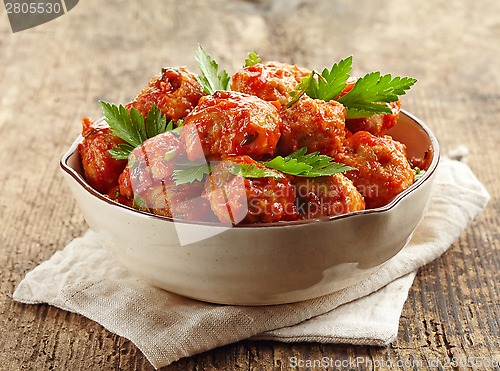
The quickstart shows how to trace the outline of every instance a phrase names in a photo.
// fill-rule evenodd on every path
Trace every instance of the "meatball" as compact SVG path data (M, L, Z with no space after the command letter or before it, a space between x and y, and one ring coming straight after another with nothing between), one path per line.
M278 100L281 104L285 104L290 98L288 93L293 91L302 78L306 76L311 72L307 70L293 65L270 61L266 63L258 63L252 66L244 68L233 75L231 81L231 88L232 90L256 96L267 101L274 101Z
M185 160L184 148L178 138L171 131L158 135L145 141L141 147L135 148L129 158L129 164L119 177L120 191L120 196L133 201L134 207L149 211L154 214L186 220L213 221L214 217L207 200L201 197L203 182L196 182L178 185L172 180L172 175L175 168L174 160ZM128 203L117 198L117 202Z
M337 102L332 100L328 102L311 98L304 96L297 102L290 107L286 108L281 111L282 124L281 131L281 137L278 143L278 150L282 155L287 155L303 147L307 147L309 153L318 151L323 154L330 155L337 153L342 147L346 135L344 122L346 113L344 106Z
M90 185L99 192L107 194L110 190L118 185L118 177L128 162L125 160L116 160L107 152L125 142L112 133L108 125L104 123L96 125L88 118L82 119L82 133L83 139L79 146L79 151L81 158L85 178Z
M256 159L260 159L274 154L280 134L281 121L277 108L272 104L254 96L230 91L217 91L213 95L203 97L196 108L186 117L181 135L182 140L185 144L189 160L195 160L206 158L210 160L219 160L229 155L248 155Z
M365 202L362 196L351 181L347 177L339 173L329 176L313 178L296 177L292 182L294 187L297 200L297 210L300 218L307 219L339 215L354 211L365 210Z
M152 186L142 191L139 195L134 197L135 207L148 211L154 214L173 218L183 220L206 222L213 222L217 220L212 212L208 200L200 196L204 188L204 183L198 181L177 185L172 181L165 181L160 183L156 183Z
M238 164L246 164L262 168L266 167L248 156L236 156L227 159L217 164L205 182L205 188L203 196L209 200L212 209L222 223L232 224L245 223L260 223L295 220L297 216L295 204L296 199L292 185L284 175L278 172L276 178L269 177L257 178L245 178L235 174Z
M338 153L335 157L337 161L358 169L347 172L346 176L351 179L358 190L364 197L367 208L373 208L382 206L387 204L398 194L414 183L414 173L406 157L406 153L405 146L387 136L383 137L377 137L365 131L361 131L354 134L345 141L345 148L343 152Z
M180 140L171 132L165 132L147 140L139 147L135 148L130 155L128 165L124 172L120 177L120 193L127 197L140 194L154 185L166 181L170 181L175 166L172 160L177 157L182 157L184 150Z
M400 102L399 100L395 102L387 103L391 110L392 110L392 114L375 114L369 117L365 118L346 119L345 124L348 129L352 132L367 131L376 136L381 136L385 134L387 130L395 126L399 117L400 111Z
M163 68L161 73L153 77L149 83L135 99L127 105L127 108L135 108L145 117L154 103L166 117L175 121L182 119L197 105L199 100L205 93L193 74L183 66L179 68Z

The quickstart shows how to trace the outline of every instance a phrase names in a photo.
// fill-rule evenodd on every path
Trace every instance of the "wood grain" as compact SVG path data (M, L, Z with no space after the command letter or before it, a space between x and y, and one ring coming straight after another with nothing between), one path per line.
M320 68L353 54L356 74L374 70L417 77L418 83L402 103L406 109L425 120L437 135L445 153L462 143L470 149L469 164L493 197L485 211L468 227L447 253L419 271L403 310L397 342L386 348L326 344L243 341L184 359L169 366L165 370L276 370L301 369L420 370L469 369L459 361L474 361L472 369L499 370L499 271L500 191L498 171L500 104L500 17L500 3L488 0L457 2L424 0L419 2L335 0L331 1L281 0L194 1L152 0L147 2L86 0L64 16L28 31L12 34L3 7L0 16L0 370L153 370L149 363L133 344L83 317L44 305L23 305L12 301L12 291L25 274L86 230L86 225L63 181L57 162L79 131L81 116L99 117L98 98L121 103L131 99L162 66L186 65L194 70L194 49L199 42L232 73L240 66L248 51L257 50L263 58L297 63L310 68ZM293 367L291 356L303 360L327 360L335 367ZM496 358L496 366L486 363Z

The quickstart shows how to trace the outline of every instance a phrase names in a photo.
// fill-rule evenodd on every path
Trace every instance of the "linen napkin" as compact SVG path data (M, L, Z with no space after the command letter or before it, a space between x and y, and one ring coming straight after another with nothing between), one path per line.
M155 368L163 367L179 359L247 338L287 341L311 341L376 345L388 344L396 338L401 311L417 269L444 253L470 222L485 206L489 198L487 191L464 163L443 157L437 172L430 203L424 217L408 245L378 271L365 280L342 290L322 297L297 303L258 307L246 307L210 304L189 299L158 289L135 277L113 260L101 246L95 234L90 231L76 239L26 275L13 294L14 300L27 304L46 303L84 316L97 322L109 330L132 341L143 353Z

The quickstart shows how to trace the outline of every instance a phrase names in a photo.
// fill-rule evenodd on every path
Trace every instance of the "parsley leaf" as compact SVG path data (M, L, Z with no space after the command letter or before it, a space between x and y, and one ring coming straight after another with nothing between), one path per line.
M249 67L254 65L260 62L261 60L261 59L257 53L253 51L249 53L247 58L245 59L245 63L244 67Z
M344 105L347 111L347 118L358 118L369 117L375 114L389 114L393 112L386 103L397 101L399 96L404 94L417 80L409 77L393 77L389 74L383 75L379 72L372 72L357 80L353 88L346 94L337 100ZM350 72L352 68L352 56L340 61L332 66L329 71L326 67L321 74L313 71L307 76L301 79L295 90L289 93L291 100L287 103L287 107L293 105L305 92L309 97L326 101L334 99L345 89Z
M195 181L202 181L205 175L210 173L213 168L209 163L205 163L197 166L193 166L185 169L178 169L173 171L172 179L173 179L176 185L180 185L186 183L191 183Z
M180 134L183 128L184 122L184 120L182 119L178 119L175 125L176 127L172 129L171 130L171 131L177 135L181 135ZM172 120L167 126L167 131L169 131L170 130L169 127L171 127L171 123L173 128L173 124Z
M100 101L101 108L107 122L111 129L112 133L134 147L140 146L146 138L146 134L144 124L144 119L137 110L133 108L129 111L123 105L117 106L106 102Z
M306 154L308 148L304 147L285 157L278 156L269 161L262 163L266 166L280 171L287 174L304 177L316 177L332 175L340 172L344 172L352 170L356 170L356 168L351 167L335 162L332 157L319 154L319 152L313 152L309 154Z
M123 144L119 144L119 146L111 149L107 152L115 159L120 160L124 160L128 159L130 154L133 150L135 147L131 146L130 144L124 143Z
M303 162L299 162L299 158L308 150L305 146L297 151L285 157L278 156L264 163L267 166L285 173L292 175L298 175L308 171L313 167L308 164Z
M136 108L131 108L130 111L122 105L118 106L102 101L100 101L101 108L112 133L126 142L108 151L112 157L119 160L128 158L133 149L140 146L144 141L157 135L174 129L174 124L172 120L167 124L166 121L166 116L162 114L158 107L154 103L145 120Z
M352 56L351 56L333 65L329 71L326 67L321 74L322 79L312 79L311 83L307 91L307 95L315 99L321 99L325 101L329 101L339 95L347 85L346 82L348 80L350 72L352 68Z
M135 209L137 209L143 211L149 211L147 204L144 198L137 194L134 194L133 199L132 207Z
M267 177L276 178L280 178L282 173L288 174L301 177L317 177L326 176L357 169L334 161L332 157L314 152L306 155L307 147L304 147L285 157L277 156L270 160L265 162L259 162L265 166L265 168L258 167L254 164L244 164L234 163L234 166L228 170L231 174L242 176L248 178L263 178ZM202 181L205 175L211 173L213 166L208 163L192 166L185 169L178 169L173 171L173 179L176 185L198 181ZM183 166L189 166L189 164L177 164Z
M151 138L157 135L173 129L173 122L171 119L167 125L166 117L154 103L146 118L145 123L146 137Z
M293 91L292 91L288 93L291 99L286 103L286 108L290 107L297 102L300 98L302 96L307 92L311 85L313 80L314 80L315 71L312 71L310 74L302 78Z
M372 72L357 80L353 88L345 95L337 100L347 108L347 118L357 118L368 117L374 114L388 114L392 113L391 109L387 106L386 102L393 102L399 100L398 95L404 95L406 91L416 82L416 79L408 77L396 77L392 78L390 74L382 75L378 72Z
M283 176L279 173L266 167L263 168L259 167L254 164L241 164L235 163L233 167L228 171L235 175L242 176L246 178L266 178L264 177L279 178Z
M195 76L198 82L207 94L212 94L218 90L229 90L229 85L230 77L226 70L219 71L218 63L203 49L201 45L198 46L195 59L202 74L201 76Z

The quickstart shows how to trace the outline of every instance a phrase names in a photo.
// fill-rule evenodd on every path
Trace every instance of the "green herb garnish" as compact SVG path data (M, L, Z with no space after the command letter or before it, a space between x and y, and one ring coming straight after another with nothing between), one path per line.
M372 72L357 80L353 88L345 95L337 100L347 108L347 118L359 118L368 117L374 114L388 114L393 113L386 103L397 101L399 95L404 95L406 91L416 82L416 79L408 77L396 77L392 78L390 74L381 76L380 72Z
M322 155L317 152L306 154L308 148L304 147L285 157L277 156L268 161L259 162L267 167L263 168L259 167L254 164L241 164L235 163L235 166L229 170L230 173L248 178L261 178L266 177L279 178L281 174L274 171L276 170L286 174L302 177L317 177L326 176L357 169L334 161L332 157L326 155ZM213 168L210 164L203 164L183 169L174 170L173 179L177 185L185 183L190 183L194 181L202 181L205 175L210 173ZM181 165L186 167L186 164Z
M390 74L382 75L378 72L371 72L357 80L353 88L346 94L337 100L344 105L347 111L347 118L358 118L369 117L375 114L388 114L393 113L386 103L397 101L400 95L404 95L406 91L416 82L416 79L408 77L396 77L392 78ZM287 108L292 105L305 93L312 98L327 101L334 99L346 88L350 72L352 68L352 57L348 57L333 65L330 70L325 68L321 74L313 72L307 76L302 78L295 90L289 93L292 99L287 104Z
M132 207L135 209L141 210L144 211L148 211L148 208L145 200L144 199L144 198L137 194L134 194L133 199Z
M292 91L288 93L291 99L286 103L286 108L288 108L295 104L308 90L310 87L314 78L315 72L316 71L312 71L310 74L302 78L293 91Z
M296 176L305 177L316 177L333 175L337 173L344 172L357 169L334 161L332 157L320 154L317 152L306 154L308 148L304 147L285 157L278 156L269 161L262 163L266 166L284 173Z
M350 75L349 75L352 68L352 56L351 56L333 65L329 71L326 67L320 75L323 78L313 79L307 91L307 95L315 99L320 99L326 101L333 99L339 95L343 91L347 84L346 83Z
M195 76L197 80L207 94L212 94L218 90L229 90L230 77L226 70L219 71L218 63L206 52L200 44L198 46L195 58L202 75Z
M113 148L109 150L108 151L108 152L114 159L119 160L124 160L128 159L129 155L131 154L135 147L132 146L128 144L123 144L123 143L118 145L118 147Z
M166 117L154 103L152 107L148 113L145 122L146 138L151 138L159 134L169 131L173 130L174 124L172 120L167 123Z
M249 53L247 58L245 59L245 63L244 67L249 67L254 65L260 62L261 60L260 56L255 52L253 51Z
M192 166L185 169L178 169L173 171L172 179L173 179L176 185L180 185L186 183L191 183L195 181L202 181L205 175L210 173L214 168L208 163L204 163L196 166Z
M242 176L246 178L268 178L266 177L275 178L279 178L283 176L279 173L266 167L259 167L254 164L243 164L235 163L233 167L228 170L234 175Z
M164 132L175 130L173 121L171 119L167 124L166 117L154 103L145 120L136 108L131 108L130 111L122 105L118 106L102 101L100 101L101 108L107 122L111 129L112 133L126 142L121 144L117 147L107 151L112 157L118 160L127 159L132 151L146 140Z
M140 146L146 138L146 133L143 116L135 109L133 107L130 111L121 105L117 106L106 102L100 101L101 108L107 122L110 127L113 134L125 141L134 148Z

